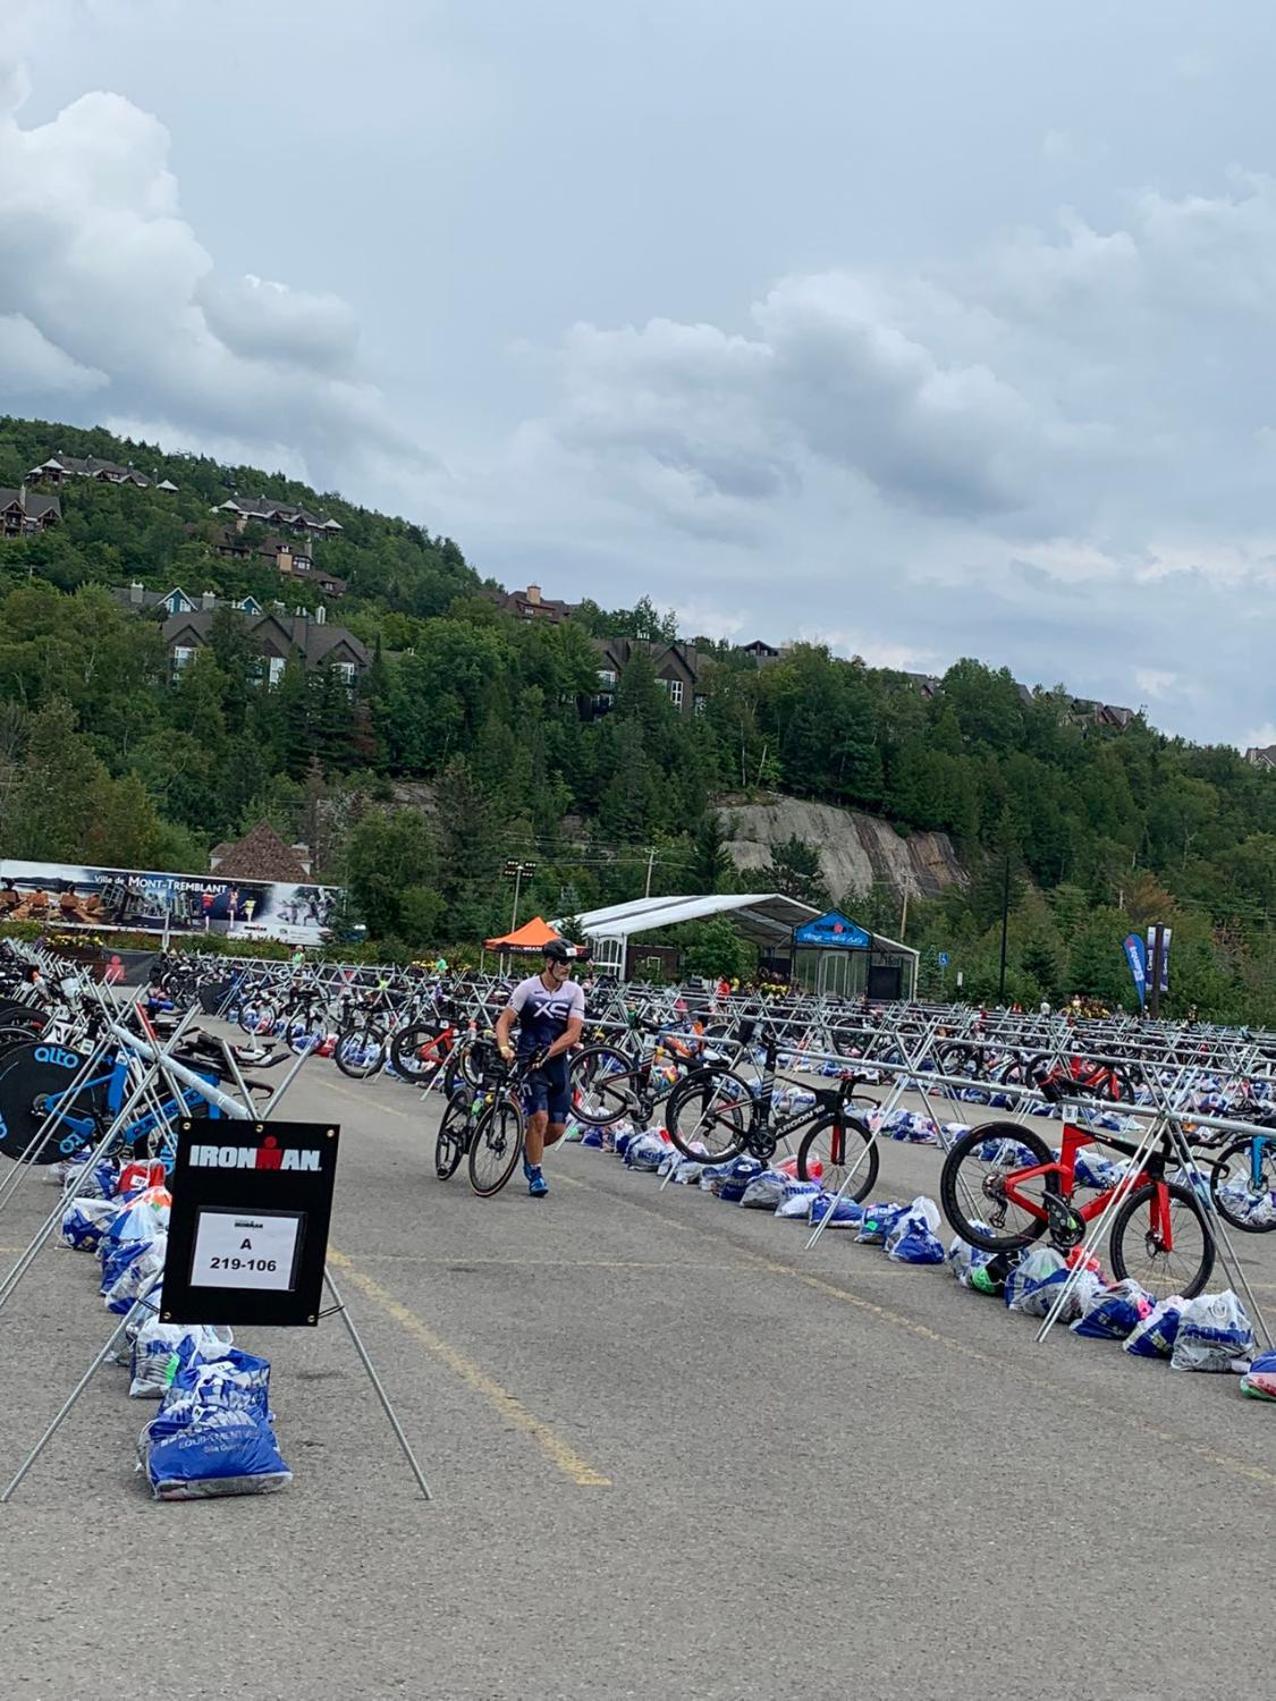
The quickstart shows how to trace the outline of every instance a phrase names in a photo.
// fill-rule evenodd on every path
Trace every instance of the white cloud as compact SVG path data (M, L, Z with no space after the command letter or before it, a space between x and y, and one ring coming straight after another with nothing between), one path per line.
M14 357L5 378L20 398L91 396L97 414L156 422L168 441L196 447L233 439L255 460L285 443L297 468L329 487L381 459L419 465L423 457L393 420L380 393L358 372L356 320L337 298L247 276L224 277L181 213L177 183L169 167L169 134L157 119L114 93L86 93L45 124L23 127L18 117L26 91L25 73L11 60L0 64L0 353Z
M1153 699L1166 697L1180 685L1180 676L1173 671L1150 668L1137 668L1134 674L1134 679L1137 686L1146 696Z

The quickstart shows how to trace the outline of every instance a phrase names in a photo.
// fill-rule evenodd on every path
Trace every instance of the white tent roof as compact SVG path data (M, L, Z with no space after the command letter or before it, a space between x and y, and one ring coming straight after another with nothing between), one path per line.
M778 893L765 894L726 894L646 898L582 913L574 919L584 935L597 939L627 939L632 935L720 915L731 915L745 935L768 944L788 939L794 928L820 915L819 909Z

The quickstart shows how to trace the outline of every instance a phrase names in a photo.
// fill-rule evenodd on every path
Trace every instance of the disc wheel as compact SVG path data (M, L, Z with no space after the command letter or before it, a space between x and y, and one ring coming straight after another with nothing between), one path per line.
M15 1161L23 1160L40 1165L50 1164L79 1150L88 1137L70 1126L70 1119L95 1118L104 1108L104 1086L99 1083L88 1091L82 1089L64 1117L39 1141L42 1124L72 1084L85 1059L68 1048L31 1043L13 1048L0 1059L0 1154Z
M950 1148L941 1170L940 1195L945 1215L955 1231L967 1243L991 1252L1017 1250L1039 1238L1047 1226L1042 1198L1049 1177L1039 1177L1019 1187L1024 1196L1041 1206L1040 1218L1005 1196L1005 1178L1017 1170L1053 1163L1052 1152L1040 1135L1013 1122L997 1122L978 1126L959 1138Z
M1119 1208L1112 1226L1109 1248L1113 1273L1117 1279L1134 1278L1157 1302L1176 1294L1188 1300L1203 1291L1215 1263L1215 1242L1201 1204L1192 1190L1175 1183L1165 1184L1169 1199L1170 1250L1156 1227L1155 1184L1150 1183L1135 1189Z
M474 1191L482 1197L493 1197L506 1185L519 1162L523 1151L523 1118L518 1106L507 1097L500 1097L482 1113L473 1131L469 1152L469 1178Z
M710 1164L722 1164L732 1160L744 1150L747 1130L753 1115L753 1096L747 1082L728 1071L691 1075L671 1096L666 1107L666 1128L673 1143L684 1156Z
M797 1156L797 1175L803 1181L818 1181L825 1192L837 1193L853 1170L854 1179L843 1196L861 1202L875 1187L879 1166L877 1144L866 1124L855 1118L830 1112L811 1126L802 1140Z

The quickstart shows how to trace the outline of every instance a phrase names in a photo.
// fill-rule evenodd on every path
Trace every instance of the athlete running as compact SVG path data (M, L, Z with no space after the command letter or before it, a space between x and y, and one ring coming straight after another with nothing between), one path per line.
M521 1061L537 1060L526 1079L524 1172L530 1197L545 1198L549 1190L541 1169L544 1147L556 1143L564 1133L570 1104L568 1052L580 1039L585 1011L584 990L569 978L572 950L563 941L553 940L545 948L546 965L542 972L519 983L496 1021L496 1038L502 1057L509 1062L514 1056L510 1035L516 1016L519 1020L518 1054Z

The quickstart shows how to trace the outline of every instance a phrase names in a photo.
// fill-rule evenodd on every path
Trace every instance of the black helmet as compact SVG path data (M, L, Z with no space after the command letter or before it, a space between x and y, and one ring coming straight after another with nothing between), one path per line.
M561 939L556 939L548 942L544 949L544 955L547 961L558 962L570 962L575 955L574 949Z

